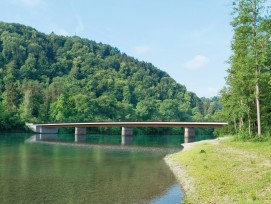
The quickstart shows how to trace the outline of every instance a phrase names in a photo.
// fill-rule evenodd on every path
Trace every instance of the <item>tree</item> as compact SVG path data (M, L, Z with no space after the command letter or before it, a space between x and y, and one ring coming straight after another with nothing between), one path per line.
M64 122L69 121L74 114L74 112L72 108L73 106L72 102L70 101L68 96L65 94L61 94L54 103L51 104L50 112L51 120L53 121Z
M166 121L175 121L180 119L180 113L178 107L178 101L175 99L166 99L160 104L159 111L160 114L162 119Z
M141 100L141 101L137 103L136 109L136 113L138 118L144 121L145 120L161 120L159 113L158 107L159 108L158 104L162 103L161 102L161 101L154 100L149 98L150 99L145 100Z
M21 104L20 103L20 108L19 110L21 118L23 121L32 122L38 122L38 119L41 118L41 112L42 108L41 107L43 103L43 91L41 86L39 82L37 81L24 81L22 87L23 96L23 100Z
M265 100L262 87L269 85L263 84L262 77L269 68L267 69L268 52L267 50L270 45L269 34L270 26L266 27L268 21L270 21L270 18L266 16L266 11L264 6L265 0L238 0L233 3L233 20L231 24L233 26L234 34L232 44L232 49L233 53L229 60L230 68L228 71L227 83L228 87L221 92L222 96L221 100L225 111L230 111L227 118L234 123L235 131L239 125L239 132L248 131L249 135L257 132L258 136L262 135L261 126L261 111L260 104Z
M37 75L36 73L37 69L36 71L37 64L35 56L33 54L29 54L28 58L26 59L25 63L20 69L20 74L23 79L33 79L37 78L36 75Z

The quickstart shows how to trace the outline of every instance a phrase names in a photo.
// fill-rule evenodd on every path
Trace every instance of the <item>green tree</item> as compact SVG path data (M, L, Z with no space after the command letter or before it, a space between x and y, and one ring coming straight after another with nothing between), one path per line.
M57 99L56 101L51 104L50 112L50 116L52 121L63 122L71 121L70 120L73 115L74 115L74 111L72 109L73 105L71 101L70 101L68 96L64 94L61 94Z
M20 106L19 110L22 121L31 122L38 122L41 117L41 113L42 109L41 107L43 103L43 90L39 82L37 81L24 81L22 86L23 96L23 100Z
M224 108L224 111L229 113L227 119L231 121L234 125L235 130L239 129L239 132L247 131L249 135L256 133L260 136L262 132L261 117L261 113L263 113L260 108L261 102L267 100L263 97L265 91L262 87L267 86L262 79L264 74L271 68L267 65L268 57L268 49L270 46L270 30L270 18L268 17L264 6L265 0L239 0L233 2L233 20L231 24L233 26L234 34L232 44L232 49L233 53L229 60L231 66L228 72L227 83L228 87L221 92L222 96L221 100ZM263 102L262 105L266 105Z
M165 99L160 105L159 109L159 113L162 119L162 120L169 121L173 121L180 120L180 113L178 107L178 101L175 99Z
M149 98L150 99L144 100L142 100L137 103L136 109L136 113L139 119L144 121L144 120L148 121L149 120L161 120L159 113L159 105L160 101Z
M21 66L20 70L20 74L23 79L32 79L36 78L37 72L36 74L37 70L36 71L37 64L36 59L34 55L33 54L29 54L29 55L23 66Z

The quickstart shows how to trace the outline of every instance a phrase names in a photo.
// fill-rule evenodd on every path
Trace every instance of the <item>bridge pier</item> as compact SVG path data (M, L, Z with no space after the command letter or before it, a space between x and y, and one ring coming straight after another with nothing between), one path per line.
M127 127L122 127L122 136L133 136L133 128Z
M126 127L122 127L122 139L121 144L124 145L128 145L132 144L133 136L133 128Z
M85 135L86 133L86 128L84 127L75 127L75 135Z
M195 128L185 128L184 131L184 143L188 143L195 142Z
M74 141L77 142L85 142L86 140L86 128L84 127L75 127L75 132Z

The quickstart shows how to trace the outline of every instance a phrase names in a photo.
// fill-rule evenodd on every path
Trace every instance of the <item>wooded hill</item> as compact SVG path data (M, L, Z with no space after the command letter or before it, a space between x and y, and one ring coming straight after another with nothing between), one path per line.
M193 93L186 90L185 86L178 84L165 72L158 69L151 64L130 57L111 46L75 36L71 37L59 36L53 33L46 35L32 28L23 25L0 22L0 129L7 130L16 126L22 127L25 121L37 123L48 122L111 121L188 121L211 120L215 110L220 108L217 98L213 100L204 99L205 104Z

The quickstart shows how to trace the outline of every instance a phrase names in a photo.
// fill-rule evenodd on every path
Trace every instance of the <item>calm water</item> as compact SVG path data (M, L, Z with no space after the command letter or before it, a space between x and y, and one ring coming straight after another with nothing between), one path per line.
M119 136L107 136L89 135L75 139L73 135L39 135L29 136L17 134L1 134L0 139L0 203L66 203L150 203L154 204L161 203L181 203L183 198L183 194L178 183L172 173L163 161L163 157L170 152L180 150L181 139L180 136L137 136L127 143L129 145L121 145L123 139Z

